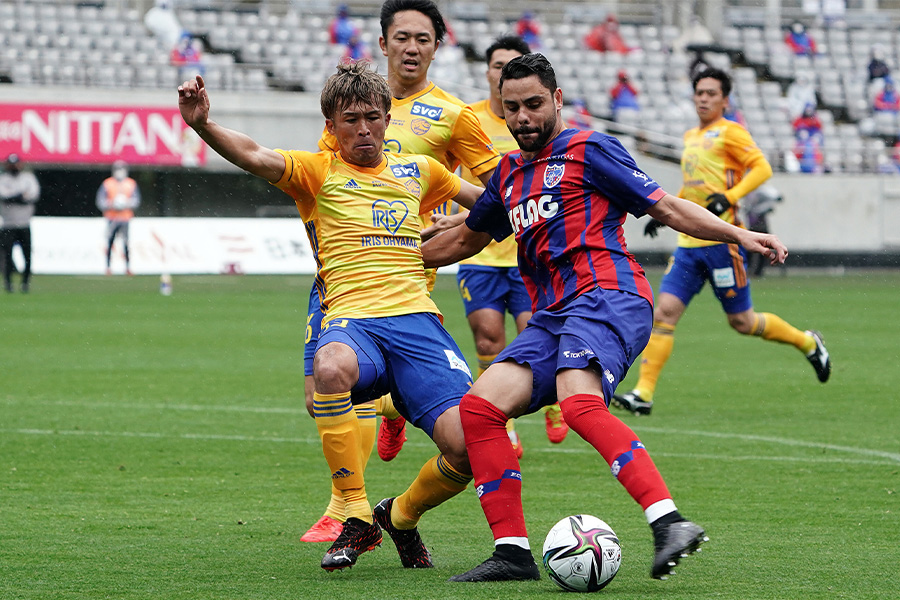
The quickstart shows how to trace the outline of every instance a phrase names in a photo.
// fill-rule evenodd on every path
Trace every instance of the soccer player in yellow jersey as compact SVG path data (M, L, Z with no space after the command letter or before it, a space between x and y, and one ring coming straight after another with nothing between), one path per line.
M505 313L509 312L513 317L519 334L532 316L531 301L518 269L517 246L513 238L501 242L492 241L480 253L459 263L457 281L469 324L474 336L478 365L478 375L484 372L506 345ZM485 52L487 66L486 77L490 91L490 97L471 106L485 132L490 138L495 148L501 155L520 148L505 122L499 88L500 73L509 60L530 52L529 46L518 36L506 35L497 39ZM545 408L546 431L551 443L561 443L569 431L557 403ZM518 458L523 455L523 445L514 427L515 420L510 419L507 424L508 435ZM469 170L464 168L461 175L468 181L478 183Z
M468 168L481 183L488 181L499 158L489 138L482 130L478 118L465 103L437 87L428 79L428 70L447 30L444 20L437 6L430 0L388 0L381 8L380 20L382 32L379 44L388 61L387 82L391 91L391 119L385 134L385 152L401 154L420 154L434 158L452 172L460 165ZM391 460L399 451L405 439L405 420L393 411L389 397L376 400L376 412L383 415L378 441L378 454L384 460ZM333 489L330 501L322 517L301 537L301 541L333 541L344 517L343 497ZM317 311L318 294L312 289L308 314L307 369L308 381L312 380L311 355L315 348L321 311ZM366 437L374 437L375 416L367 409L361 421ZM335 137L326 129L319 141L319 149L337 150ZM312 410L311 385L307 384L308 410ZM434 285L435 272L427 272L429 287ZM446 214L449 203L444 203L435 212ZM372 445L364 443L363 451L367 458Z
M826 382L830 376L831 361L820 334L815 331L800 331L774 314L756 312L752 305L746 267L746 252L736 245L701 240L682 233L676 250L663 277L655 307L652 334L642 356L638 382L632 392L614 395L613 404L636 414L650 414L658 378L672 352L675 328L690 301L708 280L726 314L729 325L739 333L792 345L803 353L815 369L819 381ZM684 135L685 148L682 157L683 185L678 195L705 207L726 222L738 225L737 202L770 177L773 170L744 127L723 118L731 88L731 81L727 73L718 69L707 69L695 76L693 99L700 123ZM652 220L645 229L645 234L654 236L660 224Z
M334 570L354 565L359 555L381 544L383 527L396 543L404 568L432 567L431 558L415 527L422 513L464 490L471 478L458 411L458 402L471 384L471 375L458 347L441 325L439 312L427 293L417 216L450 199L471 207L482 190L458 178L429 156L384 154L384 133L390 118L390 91L385 81L363 64L341 65L322 90L321 105L327 128L337 139L338 152L309 152L274 150L260 146L248 136L223 127L209 119L209 98L200 76L179 86L179 108L184 119L219 155L251 173L269 181L293 197L311 237L319 270L324 318L314 364L314 414L332 479L345 500L347 518L340 534L322 560L323 569ZM389 392L393 395L399 412L433 439L441 452L425 464L409 489L400 496L381 501L373 513L366 496L359 424L353 404L369 402Z

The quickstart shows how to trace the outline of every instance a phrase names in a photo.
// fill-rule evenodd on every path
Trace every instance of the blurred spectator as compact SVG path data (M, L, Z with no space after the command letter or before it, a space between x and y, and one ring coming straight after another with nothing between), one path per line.
M728 103L723 112L723 117L725 119L739 124L746 129L748 128L747 123L737 101L737 96L733 93L729 96Z
M876 171L881 174L889 174L893 175L900 174L900 168L897 163L885 154L879 153L876 158Z
M794 130L795 135L799 140L804 132L807 134L807 137L815 139L820 143L822 140L822 124L820 118L818 117L815 105L811 104L807 104L801 115L794 120L792 125Z
M879 43L872 46L870 53L870 60L867 67L868 75L868 80L871 84L872 80L881 79L890 77L890 68L884 60L884 49Z
M811 78L805 73L800 72L789 86L787 92L787 99L788 111L791 119L795 119L800 116L807 105L817 106L817 102L816 89Z
M349 16L348 7L346 4L340 4L337 13L330 26L330 38L332 44L339 44L346 45L354 35L358 36L359 32L356 26L352 22Z
M541 38L541 29L539 24L534 17L533 13L529 11L525 11L517 23L516 29L516 33L522 40L526 42L533 51L542 47Z
M8 292L13 292L11 276L14 269L12 254L15 245L19 245L24 257L24 267L22 272L21 289L23 293L28 293L31 273L31 237L30 222L40 195L40 187L34 174L29 171L22 171L20 158L15 154L10 154L6 159L4 171L0 176L0 217L2 221L0 228L0 256L2 256L4 289Z
M202 42L198 39L193 39L188 33L184 33L170 53L170 63L174 66L179 67L179 79L183 81L189 79L193 79L197 74L204 75L204 70L202 59Z
M631 111L635 112L640 110L640 106L637 98L639 93L637 89L633 86L626 71L620 70L617 76L617 83L610 91L610 106L613 120L617 120L622 111Z
M797 132L797 139L795 144L794 153L799 162L800 172L805 173L822 173L824 170L824 160L820 144L819 137L810 134L808 130L802 129Z
M155 0L155 5L148 10L144 17L144 23L147 29L168 49L175 47L183 33L183 29L171 5L170 0Z
M354 34L347 43L345 52L342 59L346 60L357 61L362 60L371 61L372 57L368 47L362 41L358 34Z
M112 165L111 176L103 181L96 195L96 206L103 214L107 221L107 231L106 274L111 275L111 259L114 240L119 236L122 243L126 267L126 273L131 276L130 263L129 240L129 225L134 215L134 210L139 207L141 199L140 191L135 180L128 176L128 165L123 161L119 160Z
M744 217L748 230L763 233L769 233L768 221L767 217L783 199L778 190L771 185L763 185L754 190L741 199L740 206L744 213ZM762 255L752 253L753 255L747 257L749 271L756 277L761 277L767 261Z
M622 54L626 54L632 50L623 40L619 31L619 23L617 17L611 13L606 16L606 18L604 22L595 26L587 35L584 40L585 45L589 48L601 52L617 52Z
M582 130L589 130L593 129L592 116L585 103L582 99L575 99L572 103L574 111L569 123L569 127Z
M709 29L705 26L697 15L692 15L689 24L685 29L672 43L672 50L678 52L690 51L692 46L711 46L715 44L715 40Z
M804 25L796 20L791 26L785 36L784 41L795 55L807 55L811 56L817 54L817 49L816 44L812 37L808 34Z
M900 97L891 78L885 78L883 89L875 96L873 107L874 111L879 112L885 112L896 113L900 112Z

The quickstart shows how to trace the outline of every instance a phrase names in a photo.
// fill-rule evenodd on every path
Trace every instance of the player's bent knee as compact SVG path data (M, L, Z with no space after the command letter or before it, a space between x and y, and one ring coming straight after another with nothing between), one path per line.
M359 367L355 352L348 345L334 342L325 345L317 351L314 360L314 371L315 389L320 393L340 393L350 390L357 383L359 376Z

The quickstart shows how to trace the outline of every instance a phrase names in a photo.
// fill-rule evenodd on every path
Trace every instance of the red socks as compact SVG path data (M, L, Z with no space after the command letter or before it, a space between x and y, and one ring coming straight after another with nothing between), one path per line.
M560 405L566 423L601 454L610 466L613 474L633 498L645 509L658 501L671 498L666 485L652 460L637 436L625 423L610 413L602 397L589 394L576 394L562 401Z
M527 538L521 497L521 476L519 464L509 440L506 428L507 416L484 399L467 393L460 401L460 415L465 437L465 441L477 493L495 540L502 538Z

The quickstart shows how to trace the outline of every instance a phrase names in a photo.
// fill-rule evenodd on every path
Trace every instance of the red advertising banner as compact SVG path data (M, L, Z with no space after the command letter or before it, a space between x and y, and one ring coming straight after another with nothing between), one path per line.
M183 121L177 109L160 108L46 104L14 104L0 103L0 158L12 153L19 154L24 161L31 163L108 164L120 159L134 165L184 166L191 167L205 164L205 144Z

